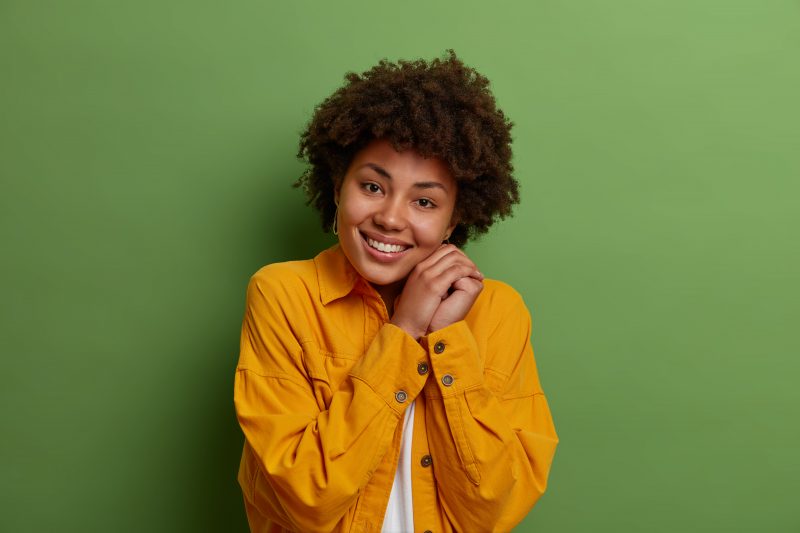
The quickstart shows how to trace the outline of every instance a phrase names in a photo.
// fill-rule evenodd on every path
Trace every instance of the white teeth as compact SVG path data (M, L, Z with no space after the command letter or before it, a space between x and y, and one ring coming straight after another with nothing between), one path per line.
M393 253L397 253L402 251L406 249L406 246L388 244L373 240L374 239L366 238L369 246L383 252Z

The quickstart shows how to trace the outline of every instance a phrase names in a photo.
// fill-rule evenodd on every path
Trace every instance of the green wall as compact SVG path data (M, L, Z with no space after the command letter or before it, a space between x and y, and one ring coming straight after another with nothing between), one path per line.
M0 238L1 249L0 531L245 531L246 523L236 476L242 442L231 400L246 279L263 263L311 256L331 241L291 184L303 169L294 157L299 134L315 105L340 84L345 71L367 69L381 58L432 58L450 47L491 79L500 104L515 123L515 164L524 199L516 214L467 250L485 274L515 285L532 308L537 361L561 440L547 493L517 532L799 531L800 401L798 196L800 192L800 3L787 0L641 0L497 2L192 2L179 0L38 2L2 0L0 6Z

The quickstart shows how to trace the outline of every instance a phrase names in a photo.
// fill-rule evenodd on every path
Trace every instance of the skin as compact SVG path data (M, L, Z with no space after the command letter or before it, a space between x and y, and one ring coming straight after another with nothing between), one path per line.
M442 244L457 223L454 216L457 194L457 183L444 162L436 158L425 158L413 149L397 152L387 140L374 140L355 156L336 191L338 236L342 250L355 269L376 288L391 314L391 322L416 339L463 319L481 292L483 276L466 254L455 246ZM368 239L403 247L401 252L380 252L369 246Z

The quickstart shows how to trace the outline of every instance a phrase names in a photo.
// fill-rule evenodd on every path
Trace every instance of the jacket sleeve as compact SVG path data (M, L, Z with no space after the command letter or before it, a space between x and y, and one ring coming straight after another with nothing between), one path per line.
M249 446L251 450L252 472L240 477L246 504L285 528L307 532L332 530L353 505L390 446L395 430L407 407L421 391L425 380L415 371L417 361L426 357L419 344L402 330L390 324L384 325L326 405L316 397L313 386L314 373L304 362L304 351L310 341L302 330L307 320L301 308L295 308L298 297L290 288L266 275L256 274L249 283L242 330L240 355L234 383L234 401L238 420L246 439L243 466ZM405 391L406 399L398 402L397 391Z
M434 375L424 389L427 404L426 425L439 496L447 519L457 531L509 531L522 520L545 490L551 464L558 441L549 409L539 381L530 340L530 315L520 296L510 288L500 311L495 307L493 313L498 324L485 343L486 365L481 360L475 338L466 322L461 321L430 334L425 345L430 354Z

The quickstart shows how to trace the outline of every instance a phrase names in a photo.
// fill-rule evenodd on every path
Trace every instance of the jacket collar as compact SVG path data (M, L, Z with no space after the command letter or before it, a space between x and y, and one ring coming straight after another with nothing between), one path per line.
M353 291L362 279L350 263L338 243L333 246L319 253L314 259L320 290L320 297L322 304L326 305L332 301L344 297Z

